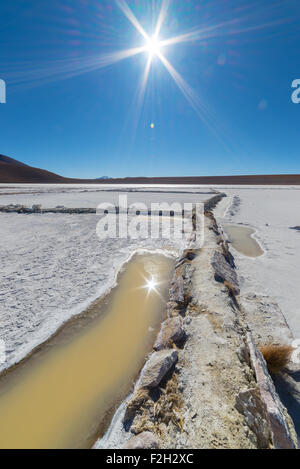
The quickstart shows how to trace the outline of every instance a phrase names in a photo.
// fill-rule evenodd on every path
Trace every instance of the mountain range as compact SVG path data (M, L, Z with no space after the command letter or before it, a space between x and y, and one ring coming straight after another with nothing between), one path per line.
M226 184L233 185L237 184L242 185L300 185L300 174L288 175L252 175L230 176L206 176L178 177L133 177L110 179L103 178L87 179L67 178L43 169L32 167L10 157L0 154L0 183L23 183L66 184L70 183L95 184L185 184Z

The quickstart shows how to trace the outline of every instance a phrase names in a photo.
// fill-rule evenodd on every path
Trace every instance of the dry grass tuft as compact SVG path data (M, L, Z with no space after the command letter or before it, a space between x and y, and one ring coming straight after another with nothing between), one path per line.
M136 391L132 399L127 405L124 422L130 424L131 433L138 434L144 431L150 431L158 435L162 436L166 426L171 423L176 426L179 431L183 432L184 422L181 414L182 398L178 388L178 378L175 373L159 388L152 394L143 389Z
M136 392L132 398L128 403L126 409L124 420L127 421L134 418L134 417L140 410L142 408L147 405L147 404L149 400L149 396L147 391L143 389L141 389Z
M132 433L137 435L146 431L154 432L155 433L159 433L156 428L154 424L149 417L148 413L144 412L140 417L141 418L137 419L131 427L131 431Z
M266 345L259 347L259 349L263 356L267 364L268 368L271 373L276 374L280 373L288 364L290 360L292 352L293 352L294 348L290 346L286 345L282 345L266 344Z
M159 400L155 403L154 408L154 416L157 423L163 423L168 425L171 420L175 426L181 431L183 431L184 422L182 417L180 411L182 404L180 393L178 391L178 379L175 373L172 378L169 380L165 389L161 389L162 394Z

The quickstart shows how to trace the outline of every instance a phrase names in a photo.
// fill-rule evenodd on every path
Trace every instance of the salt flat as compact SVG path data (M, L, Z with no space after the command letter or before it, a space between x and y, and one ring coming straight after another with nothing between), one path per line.
M172 194L165 192L161 193L157 192L106 192L103 191L99 192L75 193L53 193L31 194L22 194L0 195L0 205L19 204L25 205L31 207L32 205L39 204L44 208L53 208L57 206L64 206L70 208L96 208L99 204L108 203L112 203L119 206L119 194L127 195L128 200L128 204L137 203L137 202L146 204L150 209L151 203L156 203L165 202L169 203L178 202L182 204L187 203L203 202L211 196L205 192L205 194L173 193Z
M41 204L43 208L53 208L57 206L64 206L70 208L95 208L100 204L107 203L112 203L118 206L119 195L127 195L128 199L128 204L139 202L144 203L150 208L151 203L167 202L168 203L178 202L182 204L187 203L203 202L212 196L213 192L208 187L188 186L132 186L88 185L19 185L3 185L0 185L0 205L18 204L22 204L30 207L35 204Z
M221 188L229 197L223 200L216 210L217 219L223 223L241 224L252 227L256 230L255 237L265 252L263 256L255 258L250 258L240 254L232 248L241 282L241 291L243 296L254 295L264 298L269 298L269 302L265 299L265 311L272 316L272 301L277 302L282 311L295 338L300 338L300 239L300 233L290 228L300 224L300 189L296 187L225 187Z
M1 266L0 283L0 338L5 340L7 351L7 362L0 366L0 370L23 358L33 348L52 335L59 326L73 315L78 313L113 285L120 266L138 249L158 250L176 254L185 247L183 242L177 241L143 239L139 240L121 239L109 239L100 241L96 234L96 226L99 218L95 215L65 215L59 214L29 215L7 214L0 213L1 244L0 249ZM265 252L264 256L253 259L246 257L233 250L244 296L256 294L269 299L266 303L266 312L272 314L272 301L277 302L285 316L296 338L300 338L300 294L299 289L300 233L289 228L300 224L299 206L300 192L297 187L241 187L219 186L214 188L229 194L216 209L217 219L223 223L241 223L256 229L256 236ZM9 185L0 185L0 206L9 203L33 204L41 203L46 207L60 205L72 207L92 207L103 202L117 202L118 194L128 194L129 203L136 201L147 203L155 202L201 202L212 197L213 191L208 186L147 186L113 187L109 186Z
M132 184L128 185L124 184L107 184L103 183L95 184L36 184L14 183L0 183L0 194L9 192L13 193L17 192L22 193L36 193L40 192L44 193L55 192L62 192L66 191L71 192L77 192L114 191L118 192L124 190L128 192L137 191L152 192L150 191L169 192L179 191L182 192L207 192L213 189L206 185L160 184L149 184L145 185L137 184Z
M0 288L0 339L5 340L8 366L24 357L30 350L52 335L59 326L73 315L82 311L114 283L115 277L121 265L137 250L142 248L151 250L162 249L166 252L175 253L181 246L179 241L176 245L168 240L151 240L112 239L100 240L96 234L97 215L74 215L70 216L58 215L31 215L1 214L1 245L0 249L1 265Z

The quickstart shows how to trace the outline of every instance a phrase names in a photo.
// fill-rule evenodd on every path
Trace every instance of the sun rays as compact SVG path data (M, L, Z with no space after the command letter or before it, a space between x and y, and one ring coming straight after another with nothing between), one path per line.
M180 37L166 40L160 40L159 35L168 10L170 1L168 0L163 0L153 36L147 34L133 13L128 6L125 0L115 0L118 6L132 24L143 37L146 41L145 46L139 52L148 52L151 66L152 57L157 56L167 69L176 82L175 75L182 88L186 86L184 80L174 68L167 60L164 56L161 49L169 44L181 42ZM148 60L145 68L144 79L141 86L145 89L149 73L149 60Z
M154 58L157 57L166 69L187 101L207 127L227 147L228 132L225 132L216 116L213 112L210 106L206 105L203 98L201 99L197 94L165 56L162 50L169 46L173 46L182 43L199 42L229 34L230 36L237 35L248 32L253 29L257 30L280 24L282 20L276 22L262 23L256 22L254 27L242 27L243 23L248 20L251 15L238 16L230 20L198 29L173 37L165 39L160 39L160 33L170 5L170 0L162 0L162 5L157 20L153 35L147 33L129 7L125 0L116 0L117 5L130 22L141 35L145 42L144 46L135 51L134 55L144 53L148 53L148 57L137 94L136 102L134 128L136 128L140 117L152 63Z
M151 15L153 15L152 27L149 31L145 29L125 0L115 0L115 4L131 25L141 35L141 42L134 47L130 47L105 53L81 56L44 62L38 65L36 63L18 64L9 65L6 75L8 83L14 87L27 89L60 81L109 67L127 59L132 59L143 54L146 56L145 65L138 82L136 93L132 102L135 114L131 122L133 129L137 128L141 116L150 75L151 68L161 63L172 78L186 100L204 123L223 143L228 140L229 131L224 131L224 122L213 110L212 103L205 102L205 94L201 94L201 86L197 87L197 93L180 73L167 55L169 46L173 48L180 44L191 45L200 45L210 40L216 39L225 43L226 39L280 25L291 19L280 16L274 17L270 16L273 6L261 7L258 2L254 10L249 4L244 8L231 12L224 10L218 21L209 24L209 20L205 21L200 28L196 27L173 37L168 37L169 28L166 20L172 17L170 10L171 0L162 0L159 12L154 7L152 2L152 11L145 9L147 23L151 24ZM204 68L199 62L199 73L203 73ZM267 21L271 17L272 21Z
M186 35L180 37L180 36L166 40L160 40L159 37L163 23L167 14L170 2L169 0L163 0L153 36L148 35L128 6L125 0L116 0L117 4L126 17L137 30L145 40L145 46L137 53L141 53L145 52L149 54L141 82L138 97L136 114L139 115L143 102L153 58L158 57L188 101L196 111L198 115L204 118L199 101L195 93L179 73L163 54L162 48L168 45L186 41L192 39L187 39Z

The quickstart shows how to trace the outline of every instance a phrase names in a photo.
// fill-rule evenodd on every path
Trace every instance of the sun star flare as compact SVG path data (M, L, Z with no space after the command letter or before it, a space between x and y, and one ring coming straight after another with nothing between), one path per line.
M157 285L157 284L154 279L148 279L145 288L147 288L149 292L153 291Z
M170 44L181 42L180 38L172 38L165 40L159 39L159 35L169 7L169 0L163 0L161 9L158 18L154 32L152 36L147 33L137 19L132 11L127 4L125 0L116 0L117 4L126 17L146 41L145 46L138 52L144 52L148 53L148 58L141 82L138 94L137 111L137 115L139 115L145 93L153 58L157 57L170 74L181 91L199 115L203 114L203 109L199 110L199 102L190 96L191 94L189 86L174 67L170 63L162 53L162 48L164 48Z

